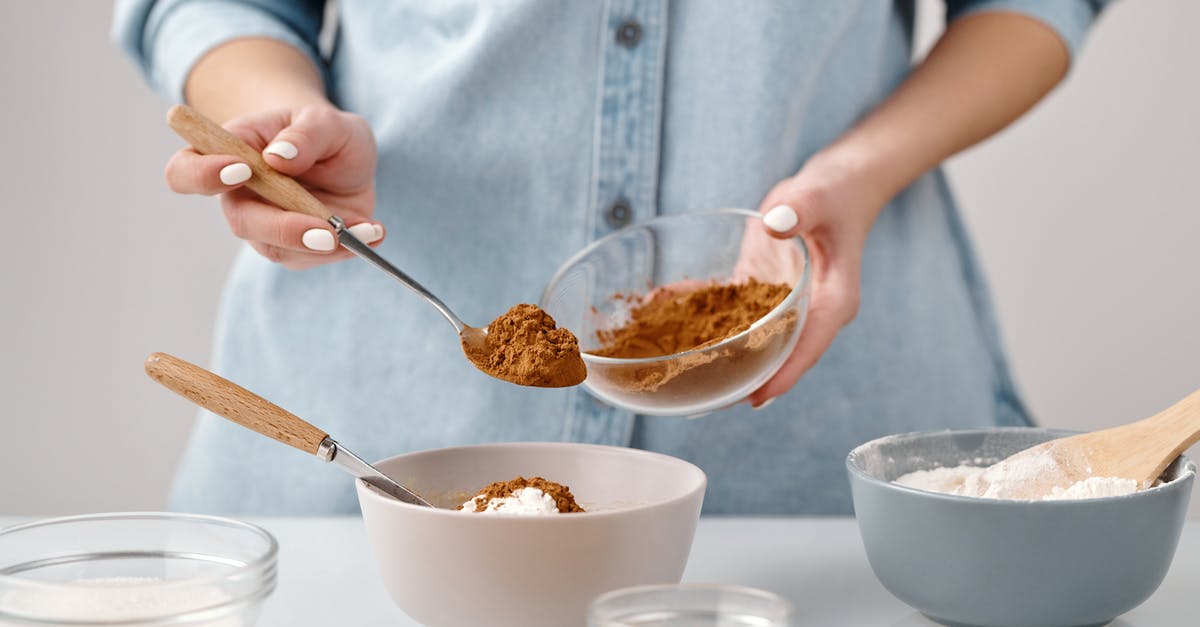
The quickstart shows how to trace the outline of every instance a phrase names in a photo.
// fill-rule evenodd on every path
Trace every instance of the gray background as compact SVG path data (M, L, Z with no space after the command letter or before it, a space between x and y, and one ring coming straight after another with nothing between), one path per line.
M0 242L0 418L6 443L0 458L0 514L43 514L160 508L193 415L191 406L145 379L140 362L159 349L205 364L221 283L239 244L226 231L215 201L169 194L160 172L178 142L163 125L164 108L107 39L110 6L106 2L17 0L0 6L0 115L0 181L8 227ZM1027 117L999 136L951 161L948 168L992 283L1019 385L1042 424L1092 430L1147 416L1200 386L1200 335L1194 329L1200 298L1195 272L1200 265L1200 205L1194 185L1200 176L1200 84L1196 79L1200 42L1191 32L1200 20L1200 3L1188 0L1117 3L1095 29L1068 82ZM921 40L928 42L938 27L938 17L924 10Z

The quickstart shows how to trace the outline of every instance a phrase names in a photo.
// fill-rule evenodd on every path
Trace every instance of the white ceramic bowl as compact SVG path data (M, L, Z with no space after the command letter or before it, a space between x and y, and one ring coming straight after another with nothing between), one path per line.
M589 600L607 591L637 585L679 582L686 564L706 487L705 473L688 462L660 454L633 449L570 443L506 443L431 450L393 457L376 464L379 469L442 507L456 507L489 483L521 476L538 476L567 485L587 512L536 517L495 516L413 506L395 500L358 481L357 490L369 540L387 590L396 604L412 618L430 627L525 627L547 625L584 625Z
M766 235L759 214L745 209L716 209L664 216L624 228L592 243L568 260L551 280L542 297L541 307L578 337L588 372L584 385L602 401L641 414L667 416L701 415L740 401L774 375L794 348L804 324L809 300L811 274L808 249L802 238L778 239ZM597 333L627 324L631 302L615 295L645 294L649 286L663 286L691 282L742 282L751 277L763 282L791 285L792 293L748 329L711 346L658 357L629 359L597 356L591 353L601 345Z

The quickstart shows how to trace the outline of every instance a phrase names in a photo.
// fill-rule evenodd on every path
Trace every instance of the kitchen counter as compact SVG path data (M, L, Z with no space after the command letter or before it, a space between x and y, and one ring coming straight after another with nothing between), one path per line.
M795 624L828 627L930 627L936 625L890 595L873 577L853 518L705 518L700 521L684 581L734 583L767 589L788 597L797 608ZM278 588L266 603L258 627L327 626L400 627L417 625L392 604L377 575L360 518L249 518L275 534L281 546ZM1200 521L1187 522L1172 568L1156 593L1144 604L1110 624L1114 627L1180 627L1200 624L1200 611L1194 601L1200 582ZM0 526L20 522L15 518L0 518Z

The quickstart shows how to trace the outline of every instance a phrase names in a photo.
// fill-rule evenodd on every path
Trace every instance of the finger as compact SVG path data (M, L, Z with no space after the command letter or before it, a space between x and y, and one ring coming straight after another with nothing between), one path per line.
M279 264L291 270L304 270L350 258L354 255L344 248L329 254L318 254L285 249L259 242L249 242L250 246L257 252L269 261Z
M169 188L176 193L214 195L232 190L240 186L250 178L252 173L249 165L230 155L202 155L189 147L176 152L169 160L165 169L165 175Z
M817 227L820 221L822 201L819 194L809 189L796 189L793 181L788 179L775 186L764 199L759 209L766 232L773 237L783 239L794 237Z
M222 196L221 203L226 219L234 235L242 239L286 250L327 255L338 249L335 232L329 224L319 219L303 214L285 211L263 201L247 190L236 190ZM362 222L348 228L355 237L368 244L381 242L385 233L382 225L370 222Z
M296 176L306 173L319 161L335 154L346 144L350 137L348 125L340 112L328 107L318 108L310 107L299 110L288 125L271 138L263 152L264 157L270 166L285 174Z
M856 269L847 267L834 269L815 286L803 330L795 348L776 374L747 398L753 406L759 407L767 400L785 393L809 370L813 367L829 347L840 330L857 315L859 291Z
M781 395L795 385L804 374L815 365L819 358L830 345L842 325L841 319L834 311L827 309L815 309L808 312L805 326L794 350L776 374L747 398L755 409L760 408L769 400Z

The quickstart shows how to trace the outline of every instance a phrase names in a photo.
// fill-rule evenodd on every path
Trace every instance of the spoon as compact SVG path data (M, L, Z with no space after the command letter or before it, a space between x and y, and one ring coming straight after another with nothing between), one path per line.
M234 383L198 366L165 353L153 353L145 361L145 371L154 380L205 409L258 433L333 463L352 475L402 502L420 506L433 507L429 502L387 476L328 436L325 432L280 407Z
M488 359L493 351L487 341L488 329L466 325L445 303L415 280L383 258L367 245L350 233L345 222L294 179L276 171L267 164L260 153L213 121L186 105L175 105L168 111L167 124L197 151L203 154L233 154L250 166L253 176L244 184L260 196L285 210L309 215L328 222L333 227L341 245L402 283L438 310L457 331L464 353L475 366L488 375L521 385L538 385L544 387L564 387L579 384L583 379L583 361L576 355L577 364L570 362L551 369L548 376L535 383L488 366Z
M1148 487L1162 475L1168 465L1188 448L1200 440L1200 389L1168 408L1150 417L1125 425L1050 441L1019 452L988 468L980 479L995 485L1001 498L1038 499L1090 477L1109 477L1135 480L1139 489ZM1021 466L1038 469L1035 477L1022 476L1020 481L994 483L1007 471L1018 470Z

